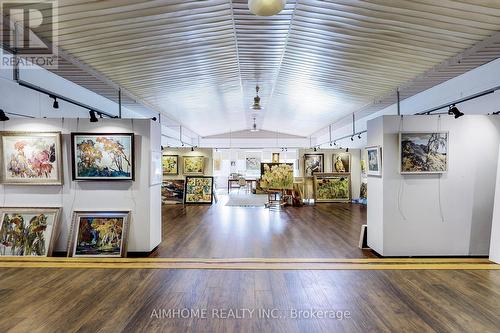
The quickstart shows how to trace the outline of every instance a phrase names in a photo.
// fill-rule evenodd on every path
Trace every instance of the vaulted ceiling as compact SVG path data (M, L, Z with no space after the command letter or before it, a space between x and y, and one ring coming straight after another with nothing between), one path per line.
M175 119L202 136L249 129L255 116L261 129L305 136L332 122L369 105L415 79L420 79L446 60L461 54L475 45L500 34L500 1L482 0L330 0L288 0L284 11L273 17L256 17L249 12L246 0L217 0L195 1L157 0L146 1L130 0L59 0L59 47L80 63L91 68L167 115ZM441 76L446 79L498 57L499 53L493 50L456 71ZM255 113L251 108L256 85L260 86L264 110Z

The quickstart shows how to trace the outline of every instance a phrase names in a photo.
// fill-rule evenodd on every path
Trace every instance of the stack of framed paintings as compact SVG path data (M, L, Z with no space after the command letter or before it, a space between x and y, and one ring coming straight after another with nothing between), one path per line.
M204 173L204 164L205 160L203 156L184 156L183 159L183 171L185 175L203 175Z
M73 180L82 181L101 181L134 180L134 133L71 133L72 145L72 162Z
M63 174L61 142L61 132L0 132L0 180L3 184L24 185L63 185Z
M322 173L314 175L314 184L315 202L351 202L352 198L351 191L351 178L350 174L342 173Z
M307 177L312 177L314 173L323 173L324 171L324 154L305 154L304 157L304 176Z
M60 217L61 208L0 208L0 256L39 256L46 257L52 255L53 247L55 241L57 237L58 226Z
M369 175L377 176L381 176L382 174L382 154L381 147L377 146L373 146L375 147L368 147L366 148L368 164L367 173Z
M285 190L289 190L293 189L293 184L294 180L293 173L293 163L261 163L261 178L259 184L262 189Z
M212 204L214 197L213 198L214 188L214 177L196 176L186 176L186 185L184 191L184 203L189 204Z
M399 134L400 140L400 170L401 174L439 174L448 172L448 144L449 136L448 132L403 132Z
M165 179L162 184L161 194L162 196L162 202L165 204L182 204L184 201L184 195L185 179L179 179L173 180Z
M178 162L179 156L177 155L163 155L162 157L162 161L163 175L168 176L174 175L178 175L179 171L178 166Z
M107 211L98 211L94 212L82 211L77 211L73 213L73 220L68 243L68 256L77 257L117 258L126 256L126 250L130 217L130 211L119 211L115 212Z
M333 172L340 173L350 173L351 171L351 154L346 152L340 152L338 153L333 153L332 158Z

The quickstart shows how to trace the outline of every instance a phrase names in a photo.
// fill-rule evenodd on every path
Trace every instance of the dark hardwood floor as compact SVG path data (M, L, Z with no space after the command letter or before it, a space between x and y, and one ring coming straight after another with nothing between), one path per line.
M191 258L370 258L376 256L370 251L363 251L358 248L361 225L366 222L366 206L356 204L326 203L298 208L288 207L280 211L275 211L263 208L233 207L224 206L228 196L222 196L217 204L210 206L195 206L167 205L163 206L163 241L151 257Z
M8 268L0 270L0 301L1 307L0 332L49 332L176 332L283 332L287 333L298 332L417 332L498 332L500 313L500 271L436 271L432 270L424 271L256 271L105 269L44 269ZM343 320L312 318L292 318L293 310L303 310L342 311ZM167 315L169 309L185 309L206 310L206 318L161 318L161 314ZM240 319L216 318L224 313L220 309L245 311L247 317ZM259 309L265 309L279 318L264 318L259 315ZM252 316L244 309L253 310Z

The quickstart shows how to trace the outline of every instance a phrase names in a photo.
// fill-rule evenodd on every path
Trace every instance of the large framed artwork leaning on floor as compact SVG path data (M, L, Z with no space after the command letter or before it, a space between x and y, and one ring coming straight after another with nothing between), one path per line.
M0 180L2 184L23 185L63 185L62 151L61 146L61 132L0 132Z
M213 182L214 178L209 176L187 176L185 181L184 202L187 204L213 204Z
M47 257L52 255L53 247L57 237L61 208L0 208L0 256L38 256Z
M127 245L128 231L131 213L130 211L75 211L73 214L73 219L68 242L68 256L75 257L93 257L114 258L125 257Z
M113 180L111 181L128 180L134 180L134 133L71 133L72 150L72 162L73 180L94 181Z
M315 202L351 202L352 198L351 189L351 173L321 173L314 175L314 184Z

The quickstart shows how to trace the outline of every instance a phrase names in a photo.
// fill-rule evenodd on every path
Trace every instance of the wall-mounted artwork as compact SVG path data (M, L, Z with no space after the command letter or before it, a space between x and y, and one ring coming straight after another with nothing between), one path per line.
M163 155L162 158L162 162L163 174L168 176L169 175L178 175L179 172L178 167L178 155Z
M344 173L349 173L351 169L351 154L346 152L343 152L339 153L334 153L332 157L333 158L332 163L333 161L333 172L341 173L346 172Z
M48 185L63 185L62 151L61 148L61 132L50 133L30 132L0 132L0 169L1 182L5 184Z
M68 256L79 257L102 257L104 258L125 257L130 217L130 211L108 212L94 212L76 211L73 215L73 222L69 237Z
M182 179L178 179L174 180L164 180L162 184L161 194L162 196L162 202L165 204L182 204L184 201L184 193L185 181Z
M340 173L323 173L321 174L315 174L314 179L315 201L318 202L350 202L352 197L351 192L351 181L350 174Z
M307 177L312 177L314 173L320 173L324 172L324 154L305 154L304 157L304 176Z
M51 256L54 243L57 236L57 232L61 208L0 208L0 256Z
M214 171L220 171L221 169L221 161L220 157L218 157L214 159Z
M203 156L184 156L183 159L183 170L184 174L189 175L203 175L204 173L204 160L205 160Z
M260 158L254 157L246 157L246 170L251 172L254 171L259 171L261 162Z
M422 133L410 132L400 133L400 168L401 174L424 174L445 173L448 169L448 138L449 136L447 132L430 132Z
M213 200L213 177L205 177L187 176L185 184L185 204L212 204Z
M272 163L280 163L280 154L278 153L272 153Z
M376 146L378 147L370 147L366 148L367 153L368 165L368 169L367 174L370 175L381 176L382 174L382 162L381 147Z
M72 160L73 180L99 181L106 180L134 180L134 133L72 133Z
M294 176L293 175L293 163L261 163L261 172L260 187L264 189L293 189Z

